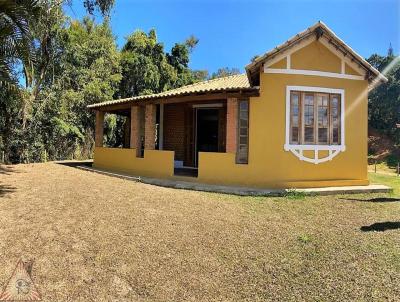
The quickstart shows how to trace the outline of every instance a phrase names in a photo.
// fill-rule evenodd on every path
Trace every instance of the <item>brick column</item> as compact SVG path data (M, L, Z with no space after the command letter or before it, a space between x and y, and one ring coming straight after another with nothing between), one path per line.
M237 151L237 144L238 114L238 102L237 98L228 98L227 101L227 111L226 126L227 124L226 131L226 152L229 153L236 153Z
M139 107L137 106L133 106L131 107L131 111L130 124L131 122L130 128L131 126L130 133L130 148L135 149L139 147L140 145L140 134L139 136L140 126Z
M145 108L145 149L150 150L154 150L155 148L155 142L156 122L156 105L152 104L147 104Z
M103 143L104 125L104 112L100 111L96 111L96 116L95 135L95 147L103 147Z

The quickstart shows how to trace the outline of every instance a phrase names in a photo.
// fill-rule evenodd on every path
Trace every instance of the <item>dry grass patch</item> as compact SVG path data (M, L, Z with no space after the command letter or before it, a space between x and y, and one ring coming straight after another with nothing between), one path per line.
M19 258L34 259L33 277L45 301L241 301L281 300L286 301L368 301L397 300L400 294L400 228L378 232L360 230L375 223L400 221L400 202L390 202L397 197L386 195L354 195L344 196L283 198L243 197L163 188L92 173L53 163L42 164L13 166L0 171L0 262L3 268L0 272L0 284L5 283ZM382 198L380 203L367 201L377 197Z

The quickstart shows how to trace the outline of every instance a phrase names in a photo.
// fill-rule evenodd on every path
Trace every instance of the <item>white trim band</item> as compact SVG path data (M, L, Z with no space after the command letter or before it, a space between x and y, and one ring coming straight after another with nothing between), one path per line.
M264 68L264 69L264 73L271 74L290 74L299 75L316 76L347 79L354 80L365 80L363 76L345 74L328 72L309 70L286 69Z

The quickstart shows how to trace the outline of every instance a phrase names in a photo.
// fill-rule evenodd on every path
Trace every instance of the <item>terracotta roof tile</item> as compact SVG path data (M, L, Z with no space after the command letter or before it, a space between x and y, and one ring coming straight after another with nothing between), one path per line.
M245 89L258 89L255 87L251 87L246 74L239 74L205 81L196 83L178 88L155 94L137 96L129 98L120 99L103 102L90 105L86 106L89 108L96 108L104 106L137 101L177 96L183 95L187 95L192 93L215 92L223 92L232 90Z

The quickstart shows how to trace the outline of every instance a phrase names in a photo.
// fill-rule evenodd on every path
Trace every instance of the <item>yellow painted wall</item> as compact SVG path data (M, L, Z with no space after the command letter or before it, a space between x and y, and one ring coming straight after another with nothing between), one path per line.
M268 67L271 68L282 69L286 69L287 67L287 60L288 59L284 58L283 59L275 63Z
M291 69L310 70L323 71L328 72L341 73L341 59L334 54L320 42L315 41L302 48L291 55Z
M145 150L144 158L140 158L136 157L136 149L109 148L101 147L96 147L94 153L94 162L93 166L96 168L104 169L112 171L118 171L138 176L157 177L170 177L173 175L174 167L174 151L152 150Z
M287 187L313 187L347 185L363 185L368 184L367 173L367 97L366 93L368 85L367 81L341 79L312 76L276 74L267 74L261 73L260 97L250 98L249 141L249 163L245 165L234 164L234 154L208 153L201 153L199 160L199 180L203 182L233 184L250 186L278 188ZM321 87L341 89L345 89L345 141L346 151L340 153L331 161L315 164L302 161L290 152L284 150L285 136L285 124L286 88L289 85Z
M356 80L288 74L270 74L260 73L260 96L250 98L249 137L249 164L235 164L235 154L227 153L199 153L199 178L179 177L173 177L173 151L145 151L145 159L136 158L134 149L118 149L96 148L94 162L95 167L126 172L136 175L156 177L161 177L216 184L270 188L340 186L345 185L367 185L367 92L368 82L363 80ZM340 153L331 161L315 164L302 161L290 152L284 150L285 134L286 86L309 86L340 89L345 89L345 142L346 150ZM318 42L314 42L292 55L292 68L337 72L341 72L341 61ZM320 157L326 155L321 152Z
M355 75L361 75L360 73L355 70L346 63L345 66L345 72L346 74Z

